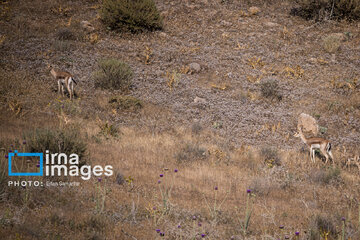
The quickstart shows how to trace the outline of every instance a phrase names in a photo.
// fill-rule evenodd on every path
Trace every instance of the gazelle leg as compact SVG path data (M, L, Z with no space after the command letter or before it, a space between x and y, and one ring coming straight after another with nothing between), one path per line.
M327 153L324 149L320 148L321 153L325 156L326 160L325 164L327 164L329 157Z
M67 89L68 91L70 96L70 100L72 100L72 92L70 88L70 83L71 85L70 79L68 80Z
M58 93L61 93L61 83L59 79L58 82Z

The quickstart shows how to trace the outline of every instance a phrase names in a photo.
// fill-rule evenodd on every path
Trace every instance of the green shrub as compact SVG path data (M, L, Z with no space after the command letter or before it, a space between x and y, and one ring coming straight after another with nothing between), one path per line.
M341 19L360 19L360 0L297 0L297 2L300 6L300 8L295 8L291 11L293 15L298 15L307 19L314 19L320 20L332 18Z
M157 30L162 28L162 19L159 13L153 0L104 0L100 13L101 18L104 24L113 30L127 30L133 32L140 32L144 30L151 30L149 31Z
M25 133L26 147L28 152L44 152L48 149L50 153L64 153L68 155L75 153L78 155L80 160L85 156L86 148L86 144L82 138L78 129L73 127L69 128L63 129L54 129L40 128L30 132Z
M123 90L128 90L131 84L131 80L133 73L131 69L127 64L116 59L106 59L100 61L98 65L99 69L98 71L94 73L95 87L105 89Z
M134 111L142 108L143 106L143 105L142 101L134 97L130 96L115 96L110 98L109 102L113 108L121 110L132 110Z

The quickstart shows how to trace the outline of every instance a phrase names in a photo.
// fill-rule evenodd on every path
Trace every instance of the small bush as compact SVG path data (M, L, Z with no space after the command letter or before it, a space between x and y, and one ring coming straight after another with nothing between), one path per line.
M331 35L329 35L323 39L323 47L326 52L330 53L334 53L339 49L341 44L341 40L339 36Z
M263 81L261 84L261 92L262 96L268 98L272 99L276 99L281 100L282 98L282 97L278 90L278 83L276 79L270 79Z
M311 220L309 228L310 229L309 234L310 235L308 239L313 240L321 239L321 236L325 233L329 233L328 238L331 239L335 239L337 235L336 224L337 226L336 220L335 222L334 217L330 216L317 215Z
M59 29L56 33L56 39L64 41L65 40L76 40L76 37L74 33L68 28L63 28Z
M328 169L323 169L313 170L310 175L311 180L316 183L323 184L339 184L341 181L341 173L340 168L330 168Z
M338 19L360 19L360 0L297 0L297 3L301 6L298 8L294 8L291 10L291 14L300 16L306 19L312 19L321 20L333 18Z
M116 59L106 59L100 61L98 65L99 69L98 71L94 73L95 87L105 89L124 90L122 91L128 90L131 84L131 80L133 75L131 68L127 64Z
M71 50L72 46L72 45L71 41L67 40L55 40L54 44L53 45L53 49L56 51L63 52L67 52Z
M48 149L50 153L64 153L68 155L75 153L78 155L80 160L85 156L86 148L86 144L82 138L78 129L71 127L73 128L61 129L37 129L31 132L25 133L26 147L28 152L44 152Z
M143 105L142 101L134 97L130 96L116 96L110 98L109 103L111 104L112 108L123 110L137 110L142 108L143 106Z
M119 132L118 128L114 125L107 122L103 124L99 124L100 130L99 134L105 137L105 138L114 137L118 137L119 133Z
M277 149L273 148L267 148L269 147L261 149L261 155L263 159L263 160L270 168L274 166L279 166L281 165L281 161L279 156L278 153Z
M104 24L113 30L127 30L133 32L139 32L145 30L151 30L149 31L157 30L162 28L162 19L159 13L153 0L104 0L103 3L102 8L100 12L101 18Z
M196 122L192 124L191 129L192 133L197 135L198 134L202 131L203 128L201 124L197 122Z
M178 162L187 162L191 161L202 160L206 158L206 149L202 148L196 144L188 143L177 153L175 157Z

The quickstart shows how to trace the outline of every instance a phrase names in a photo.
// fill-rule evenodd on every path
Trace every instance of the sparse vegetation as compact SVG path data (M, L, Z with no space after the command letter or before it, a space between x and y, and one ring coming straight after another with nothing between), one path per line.
M175 157L178 162L181 163L191 162L199 160L202 160L206 158L206 149L203 148L196 144L188 143L176 154L176 156Z
M78 128L74 127L70 127L62 129L38 128L32 131L27 132L24 137L27 143L26 148L28 152L40 152L44 153L47 149L51 153L64 153L68 155L74 153L78 154L79 158L80 159L84 160L85 155L87 146L82 137Z
M93 75L95 82L95 87L103 89L118 90L123 90L123 91L127 90L131 84L131 80L133 75L131 68L125 63L116 59L107 59L99 61L98 66L99 70L94 73Z
M136 0L132 1L128 0L104 0L101 10L101 18L104 23L108 27L113 30L128 30L132 32L139 32L145 30L158 30L162 28L162 19L159 13L153 0Z
M128 110L135 111L141 109L143 106L143 102L140 100L134 97L130 96L113 96L115 97L111 97L109 101L110 104L113 109L124 110Z
M332 184L336 185L340 183L341 183L342 179L341 178L341 172L340 168L334 167L336 168L320 169L316 170L312 170L310 177L315 183L324 184Z
M297 10L296 8L292 10L292 14L299 15L307 19L311 19L314 18L318 20L331 19L329 18L344 19L360 19L360 0L297 0L296 2L301 6Z

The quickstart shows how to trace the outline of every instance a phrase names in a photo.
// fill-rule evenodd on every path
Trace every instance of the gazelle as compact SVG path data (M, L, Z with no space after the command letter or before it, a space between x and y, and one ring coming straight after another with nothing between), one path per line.
M58 91L61 92L64 97L64 84L66 88L70 95L70 99L72 99L74 94L74 84L78 84L77 83L73 77L69 72L57 70L58 69L51 68L50 74L57 80L58 84Z
M318 149L319 149L326 159L326 163L328 162L329 156L332 160L334 165L334 160L333 156L331 152L331 145L330 141L327 140L322 138L305 138L301 128L298 128L298 132L293 135L296 137L300 137L303 142L309 147L310 151L310 157L312 162L315 163L315 150Z

